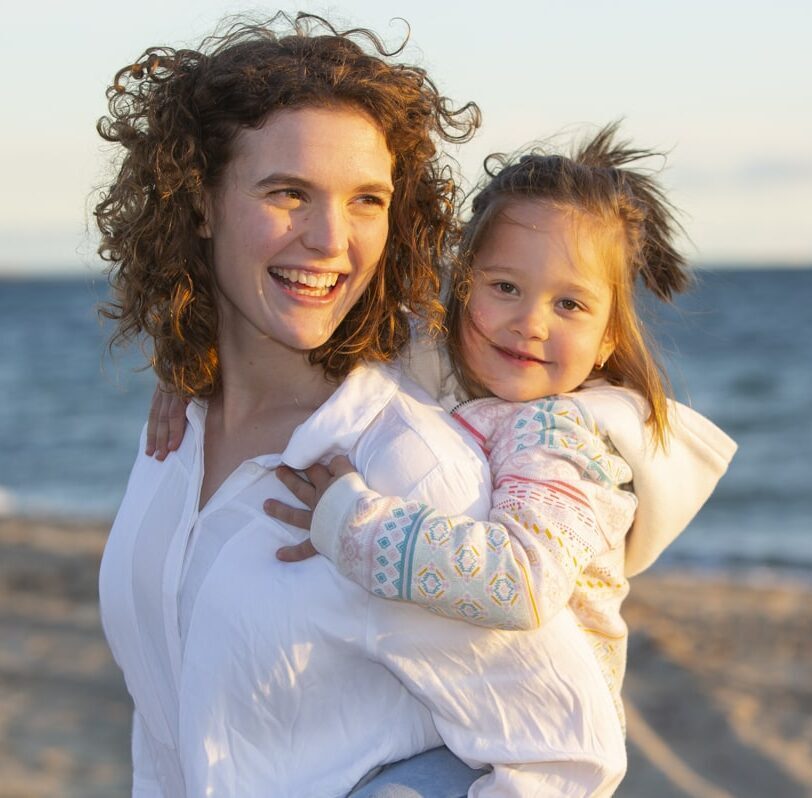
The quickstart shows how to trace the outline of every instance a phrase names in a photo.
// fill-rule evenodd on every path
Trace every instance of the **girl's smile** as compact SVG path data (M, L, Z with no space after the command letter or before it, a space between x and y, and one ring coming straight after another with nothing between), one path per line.
M499 345L490 340L477 326L473 319L469 315L468 322L470 326L471 332L479 336L493 348L495 352L502 356L510 363L518 367L526 366L529 367L543 365L547 365L549 362L538 356L526 352L515 350L505 347Z

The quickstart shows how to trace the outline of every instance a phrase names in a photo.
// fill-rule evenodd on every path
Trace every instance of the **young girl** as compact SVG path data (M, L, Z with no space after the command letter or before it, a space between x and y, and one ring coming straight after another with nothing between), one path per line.
M453 408L452 415L475 438L488 457L494 485L489 521L445 515L442 509L373 493L343 456L308 470L309 484L283 466L277 475L314 513L267 502L268 513L311 530L311 542L279 552L282 559L298 560L316 550L332 559L339 571L379 597L414 602L434 612L484 626L511 629L537 628L568 603L591 643L622 722L620 690L625 669L627 630L619 610L628 590L627 577L645 568L687 524L708 497L736 449L734 443L706 419L666 398L663 373L650 348L634 303L639 283L664 302L688 283L685 263L674 247L675 222L669 205L653 177L629 166L651 153L615 143L615 126L606 127L571 157L534 152L512 161L498 157L488 183L475 199L453 274L448 309L448 350L453 368L443 368L443 354L427 343L417 347L410 364L422 383Z

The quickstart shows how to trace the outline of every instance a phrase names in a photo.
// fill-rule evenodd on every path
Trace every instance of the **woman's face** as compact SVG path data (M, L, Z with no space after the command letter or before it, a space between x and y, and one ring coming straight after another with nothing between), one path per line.
M353 109L311 108L274 112L260 128L241 131L237 136L232 160L226 168L221 185L207 199L207 219L200 234L212 240L214 271L219 293L220 335L242 342L264 338L295 350L308 351L326 342L369 283L379 263L388 235L388 210L392 194L392 159L382 132L368 117Z

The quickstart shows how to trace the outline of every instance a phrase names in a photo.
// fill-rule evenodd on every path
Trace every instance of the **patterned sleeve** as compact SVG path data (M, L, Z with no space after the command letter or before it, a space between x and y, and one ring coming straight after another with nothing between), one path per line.
M620 487L631 482L631 471L602 438L592 417L572 399L551 399L524 405L506 419L495 439L489 458L494 486L493 503L488 522L450 515L419 502L381 496L367 488L359 477L334 484L317 510L312 532L315 547L332 559L341 572L377 596L416 603L434 612L482 626L505 629L529 629L541 625L567 603L586 566L597 556L621 544L632 521L636 502L632 493Z

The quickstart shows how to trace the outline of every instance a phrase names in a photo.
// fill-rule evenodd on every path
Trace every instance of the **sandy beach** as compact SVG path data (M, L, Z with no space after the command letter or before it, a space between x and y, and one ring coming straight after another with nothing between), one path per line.
M660 570L636 579L625 610L632 634L626 688L629 734L629 773L618 794L624 798L789 798L812 795L812 589L801 582L757 579L750 573L725 576ZM129 702L120 674L111 660L99 626L96 581L99 560L107 531L106 524L73 524L5 518L0 525L0 798L114 798L129 795Z

